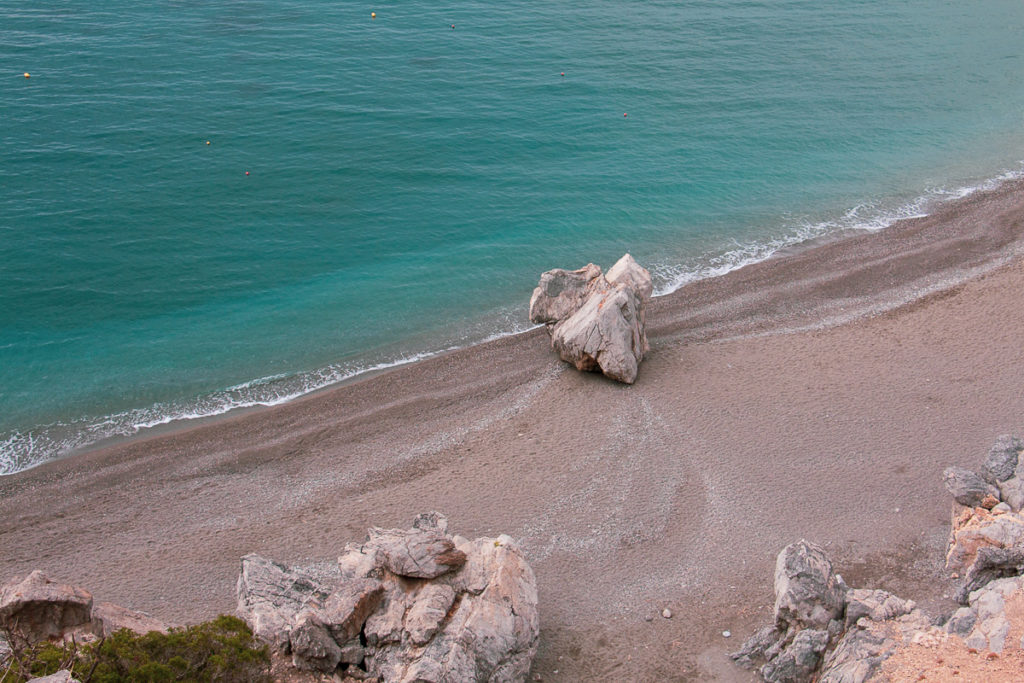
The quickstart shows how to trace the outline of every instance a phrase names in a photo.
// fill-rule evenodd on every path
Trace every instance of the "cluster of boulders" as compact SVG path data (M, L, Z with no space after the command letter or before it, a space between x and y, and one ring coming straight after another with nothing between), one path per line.
M846 585L821 548L804 540L786 547L778 557L776 566L774 623L755 633L732 658L744 667L756 668L769 683L861 683L877 676L884 660L911 646L934 646L958 639L953 645L969 652L986 652L989 658L997 657L1007 649L1024 650L1024 638L1011 643L1010 634L1024 629L1024 617L1017 615L1017 625L1005 607L1010 603L1024 605L1024 517L1018 492L1024 469L1018 462L1023 443L1015 437L1003 436L994 444L979 475L963 468L948 468L943 475L946 486L955 498L946 567L960 584L955 598L962 606L945 620L932 620L910 600L903 600L883 590L855 589Z
M517 544L508 536L471 540L447 534L447 520L437 512L417 516L410 530L370 528L366 542L346 546L335 570L314 572L290 568L255 555L244 557L238 582L238 612L259 636L300 670L382 681L525 681L539 641L536 579Z
M802 683L814 680L823 683L861 683L874 674L880 664L904 641L936 636L928 618L912 601L901 599L883 590L851 589L835 572L823 549L816 545L802 540L785 548L778 556L775 574L775 607L773 624L758 631L732 657L738 664L751 668L758 667L764 680L773 683Z
M645 307L653 292L651 274L626 253L605 275L594 263L574 271L556 269L543 273L530 301L529 317L532 323L545 324L551 336L551 343L562 359L585 371L599 371L609 377L628 384L635 382L639 364L649 347L645 332Z

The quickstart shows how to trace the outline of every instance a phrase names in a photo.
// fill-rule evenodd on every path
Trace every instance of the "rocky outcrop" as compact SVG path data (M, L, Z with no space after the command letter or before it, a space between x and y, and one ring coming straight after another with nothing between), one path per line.
M950 536L945 566L960 583L956 596L957 601L966 605L972 592L997 579L1021 574L1024 570L1024 514L1020 511L1024 503L1024 463L1020 462L1021 440L1009 434L998 438L989 452L979 475L962 468L946 469L946 486L954 496ZM959 482L970 481L971 495L964 494L962 486L951 487L949 471L954 469ZM984 496L979 497L981 484L986 487Z
M90 621L93 601L91 594L79 588L50 580L41 571L35 570L23 579L15 578L0 588L0 626L10 630L31 643L62 637L66 631L85 625Z
M932 625L927 615L921 610L914 608L912 601L899 601L903 606L883 620L870 615L862 616L848 628L838 640L835 647L823 661L818 683L861 683L873 679L887 659L908 645L929 641L938 641L945 638L945 633Z
M980 475L962 468L947 468L943 481L955 500L946 567L961 582L956 598L964 605L938 626L910 600L903 600L883 590L847 589L820 548L804 541L787 546L778 557L775 575L775 623L755 633L732 658L739 664L758 669L766 682L858 683L888 680L932 680L930 667L945 666L954 677L963 669L983 674L994 671L1000 681L1005 671L1014 669L1013 659L999 660L1011 648L1013 657L1024 660L1024 621L1024 513L1006 498L1004 484L1021 480L1020 439L1005 435L991 448Z
M1019 613L1024 606L1024 577L1018 576L995 580L970 593L967 606L957 611L949 622L950 631L963 636L967 646L977 649L1001 654L1008 645L1007 639L1011 632L1011 622L1007 612L1007 605L1012 604L1018 609L1012 610ZM1024 635L1016 646L1024 650Z
M775 601L773 626L760 631L731 657L739 663L752 668L758 666L765 681L773 683L808 681L818 669L825 651L840 633L848 588L833 571L831 563L820 547L805 540L786 546L777 558L775 573Z
M244 557L239 583L239 613L261 638L288 654L299 669L361 677L377 677L383 681L524 681L537 648L539 629L535 578L517 545L509 536L471 540L447 534L447 520L436 512L418 516L411 529L371 529L364 543L348 545L338 561L338 575L328 582L255 556Z
M649 347L645 332L645 307L653 292L650 274L627 253L604 275L598 266L590 264L576 271L556 269L543 273L530 301L530 321L547 325L553 347L565 361L584 371L600 371L609 377L628 384L635 382L639 364Z
M323 579L298 569L289 567L251 553L241 559L241 569L236 586L238 614L244 617L255 635L269 644L278 653L287 653L289 649L289 634L297 615L309 605L316 606L323 604L333 591L338 582Z
M777 558L774 580L776 598L774 608L776 628L780 630L795 628L824 629L843 615L844 601L847 589L833 571L831 564L821 548L804 540L787 546Z
M944 486L959 504L967 506L981 506L988 497L993 500L991 507L998 502L999 488L988 483L972 471L959 467L949 467L944 472Z
M926 638L942 638L946 633L933 627L927 615L917 608L913 601L903 600L883 590L850 589L835 572L821 548L804 540L786 547L778 557L775 578L775 619L773 625L759 631L731 656L737 663L750 668L758 667L763 679L771 683L862 683L872 677L887 658L907 644Z
M1008 576L1015 576L1024 572L1024 513L988 511L981 508L958 507L954 511L949 544L945 566L960 583L955 599L962 604L966 604L971 593L993 580Z

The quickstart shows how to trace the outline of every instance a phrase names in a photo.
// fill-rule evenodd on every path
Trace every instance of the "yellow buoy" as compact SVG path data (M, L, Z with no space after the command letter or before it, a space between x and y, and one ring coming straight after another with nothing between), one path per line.
M206 145L210 145L211 144L210 141L206 141Z
M376 18L376 14L375 12L371 12L371 18L375 19Z
M24 78L30 78L30 73L26 72L24 74Z

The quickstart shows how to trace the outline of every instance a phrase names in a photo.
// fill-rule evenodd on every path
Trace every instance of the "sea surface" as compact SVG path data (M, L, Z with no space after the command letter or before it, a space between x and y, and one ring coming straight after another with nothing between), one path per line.
M541 271L595 262L607 268L627 250L652 270L659 293L766 257L783 246L841 229L875 230L1020 172L1024 151L1024 6L1019 0L831 0L595 1L579 3L304 0L0 1L0 473L11 473L95 443L180 419L215 415L237 407L278 403L351 376L528 328L527 301Z

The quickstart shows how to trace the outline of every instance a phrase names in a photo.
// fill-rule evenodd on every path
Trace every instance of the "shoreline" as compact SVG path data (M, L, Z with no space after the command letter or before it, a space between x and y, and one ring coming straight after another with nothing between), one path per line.
M1024 187L1024 171L1006 171L974 185L964 186L952 192L931 191L907 205L935 211L930 213L900 218L881 218L882 223L874 227L848 227L835 229L798 241L790 242L784 238L782 246L771 248L770 253L751 262L728 265L723 272L672 286L668 291L655 295L652 302L673 298L683 289L698 288L701 283L727 277L736 272L780 259L793 258L822 248L851 243L890 230L909 227L920 221L928 222L937 215L937 221L948 220L948 215L957 211L957 207L979 197L986 198L1013 193L1017 187ZM113 434L68 450L62 454L10 473L0 473L0 479L52 462L141 440L179 433L229 418L270 409L341 388L349 384L445 355L469 351L478 346L535 332L538 327L523 330L496 334L478 342L432 351L417 352L407 359L400 359L369 367L323 385L284 398L254 399L255 403L239 405L209 414L174 418L148 426L136 426L132 433ZM882 307L834 316L827 320L805 322L802 326L788 331L841 324L857 317L904 304L923 295L919 292L903 292L898 299L881 303ZM976 266L967 273L958 273L957 280L969 279L985 271ZM951 286L949 282L932 283L928 285L936 291ZM263 379L255 379L242 384L262 383ZM233 390L216 390L210 396ZM868 223L880 220L877 216Z
M468 537L506 533L519 540L538 578L542 642L533 670L547 680L751 680L723 657L740 644L721 635L750 633L768 615L771 567L780 548L802 537L824 546L850 585L884 588L938 613L945 608L941 560L949 523L941 469L974 463L998 434L1015 431L1024 415L1024 322L1013 315L1024 280L1024 181L1010 181L874 233L861 234L780 255L652 300L647 315L651 351L631 388L575 371L559 361L538 329L401 366L275 406L120 443L0 478L0 574L5 578L39 568L58 579L89 587L96 596L173 621L196 621L233 609L238 560L251 551L294 565L330 561L371 526L405 527L416 513L436 508L450 517L452 532Z

